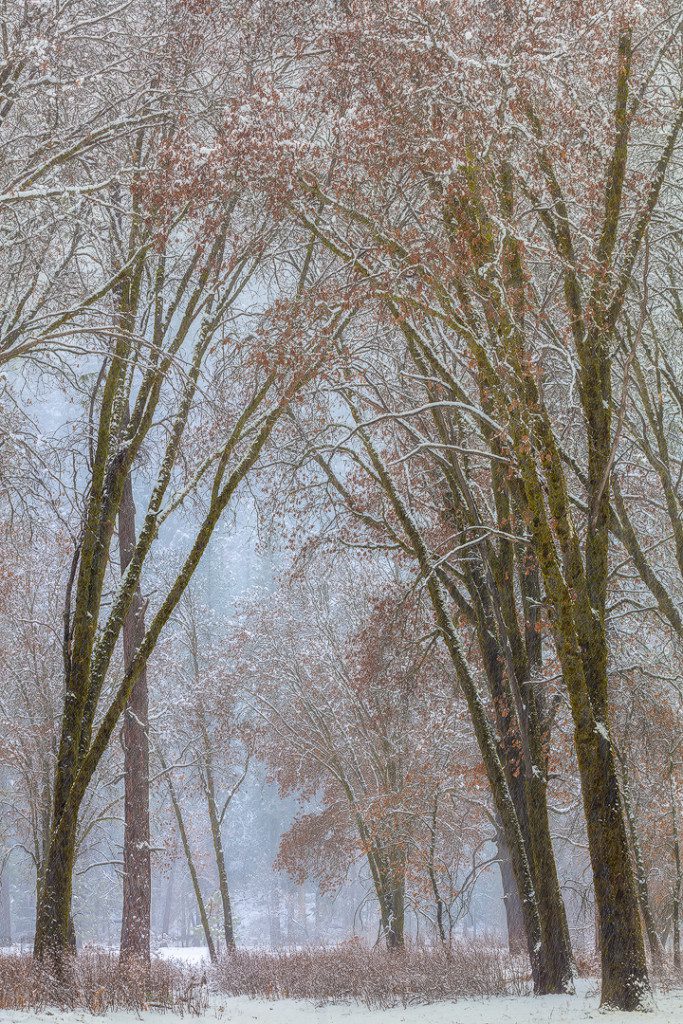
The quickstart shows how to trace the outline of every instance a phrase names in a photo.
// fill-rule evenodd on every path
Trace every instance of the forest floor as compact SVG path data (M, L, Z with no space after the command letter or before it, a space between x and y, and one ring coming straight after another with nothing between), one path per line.
M97 1017L86 1010L65 1012L57 1010L28 1011L0 1010L0 1024L94 1024L101 1019L106 1024L184 1024L195 1020L228 1024L587 1024L592 1021L608 1024L683 1024L683 989L658 995L655 1013L602 1013L598 1008L597 985L583 981L576 997L513 997L464 1000L381 1010L370 1010L359 1006L332 1004L318 1006L302 1001L285 1000L271 1001L244 997L223 999L215 996L209 1010L199 1018L168 1012L114 1012Z

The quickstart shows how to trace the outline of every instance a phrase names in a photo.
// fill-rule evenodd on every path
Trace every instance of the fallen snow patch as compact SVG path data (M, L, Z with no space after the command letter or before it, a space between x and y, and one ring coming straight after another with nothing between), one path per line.
M144 1012L139 1014L119 1011L103 1016L95 1016L84 1010L66 1012L54 1010L34 1011L0 1010L0 1024L96 1024L98 1020L108 1024L188 1024L195 1020L228 1024L587 1024L591 1022L609 1024L683 1024L683 989L658 996L656 1010L652 1013L601 1012L598 1008L598 997L594 985L588 993L585 982L577 996L514 997L467 1000L384 1010L373 1010L347 1005L315 1006L309 1003L287 1000L271 1002L244 997L224 999L215 997L209 1010L200 1018L181 1016L175 1013Z

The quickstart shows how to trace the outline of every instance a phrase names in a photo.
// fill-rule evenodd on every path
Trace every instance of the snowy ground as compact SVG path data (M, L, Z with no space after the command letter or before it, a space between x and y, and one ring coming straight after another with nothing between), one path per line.
M207 948L203 946L190 947L172 946L160 946L154 950L154 955L162 959L181 961L187 964L196 965L203 963L209 964L209 957Z
M658 997L656 1011L650 1014L602 1013L597 1009L598 999L596 987L583 984L581 993L574 997L529 997L476 1000L385 1010L369 1010L353 1006L329 1006L317 1007L305 1002L252 1000L247 998L217 999L201 1021L228 1024L584 1024L594 1021L604 1024L683 1024L683 989ZM190 1024L196 1018L167 1013L115 1013L97 1018L85 1011L66 1013L49 1010L38 1012L0 1010L0 1024L97 1024L98 1019L107 1024L184 1024Z

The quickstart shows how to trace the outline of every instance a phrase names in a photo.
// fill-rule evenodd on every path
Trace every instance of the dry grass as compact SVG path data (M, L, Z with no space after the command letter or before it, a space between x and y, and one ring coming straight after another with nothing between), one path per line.
M183 962L154 959L149 967L137 964L119 964L117 954L101 951L85 951L68 961L65 980L60 980L28 954L0 955L0 1009L42 1010L49 1006L64 1009L84 1008L98 1015L114 1010L171 1010L181 1014L199 1015L208 1008L210 991L229 996L275 999L293 998L321 1003L353 1001L374 1009L419 1004L469 997L521 994L529 991L528 965L513 960L500 950L488 946L458 945L447 953L441 949L412 949L400 954L353 944L295 951L239 952L223 958L213 969L187 965Z
M219 991L230 996L242 995L272 999L301 999L317 1002L359 1002L370 1008L383 1008L465 998L526 993L529 989L528 967L513 961L498 949L470 945L457 945L448 953L440 949L414 949L403 953L372 950L359 944L349 944L338 947L276 952L238 952L221 960L214 972Z
M154 959L149 967L134 963L120 964L116 954L98 951L81 953L67 962L66 979L58 980L47 966L41 965L28 954L0 956L0 1008L41 1010L48 1006L64 1009L84 1008L98 1014L112 1010L123 1009L138 1011L147 1009L166 1010L197 1015L208 1007L208 979L201 968Z

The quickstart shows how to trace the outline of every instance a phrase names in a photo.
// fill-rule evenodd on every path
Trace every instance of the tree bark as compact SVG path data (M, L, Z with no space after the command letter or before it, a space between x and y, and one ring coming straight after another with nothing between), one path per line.
M532 770L525 779L525 790L529 823L528 831L529 855L536 890L543 942L540 960L540 990L547 993L574 992L574 964L565 907L557 872L557 865L550 830L546 793L547 779Z
M624 757L619 749L615 747L622 771L623 800L635 867L635 878L638 897L652 959L652 964L655 970L661 970L663 963L663 949L655 924L650 898L647 878L640 840L638 833L634 810L631 802L629 778L627 765Z
M225 944L227 953L234 952L236 948L232 910L221 828L217 806L210 740L204 720L202 718L201 727L204 750L205 781L205 793L207 801L213 845L216 862L223 915Z
M497 843L507 927L509 952L513 955L522 955L526 949L526 940L523 914L516 882L509 853L503 832L499 830L497 837Z
M171 920L174 897L174 884L177 864L177 860L174 852L170 867L165 899L161 928L162 937L168 937L170 933Z
M496 554L490 547L480 547L463 570L465 586L470 598L469 612L476 630L497 720L499 742L498 751L515 814L498 814L516 876L536 992L544 994L574 991L574 966L565 908L559 884L549 827L546 794L547 770L542 717L530 673L542 665L542 643L528 616L523 637L520 629L514 581L516 556L514 544L502 539ZM461 463L451 454L450 469L444 475L449 494L444 505L458 535L467 536L468 529L477 528L471 539L481 536L482 521ZM506 530L514 510L509 477L494 461L492 475L495 503L502 531ZM531 574L527 562L518 574L523 607L534 617L540 594L538 567ZM420 345L419 336L398 319L412 357L426 380L431 374L428 351ZM445 450L456 440L440 411L433 411L433 418ZM488 751L481 747L494 799L502 788ZM490 438L495 453L502 456L497 439ZM448 591L458 606L457 588ZM418 553L420 540L415 531L414 550ZM404 516L408 534L412 534L412 523ZM519 849L520 841L525 855L526 869ZM485 410L495 415L484 398ZM420 559L425 568L428 557Z
M437 792L435 796L432 811L430 833L430 843L427 870L435 902L436 914L436 926L441 944L447 949L447 942L443 918L444 904L439 890L435 867L435 859L438 813L439 796Z
M149 741L147 672L144 666L134 686L124 717L122 732L122 743L124 751L124 788L123 904L120 945L121 958L150 961L151 913L151 869L149 801ZM131 478L129 474L125 483L119 511L119 546L121 571L123 576L134 552L136 541L135 507ZM124 669L129 671L136 652L145 636L144 602L138 586L123 626Z
M10 882L11 875L9 863L6 860L0 878L0 946L9 946L12 942L12 924L11 905Z
M40 960L49 960L57 976L63 978L66 967L63 957L64 952L72 951L74 931L71 916L72 879L76 853L76 815L66 809L59 819L59 824L52 834L38 908L34 946L34 956Z
M388 951L403 949L405 944L404 930L405 926L405 879L403 859L400 851L390 851L386 853L376 842L367 855L374 884L380 912L380 923L381 933L384 937Z
M672 833L672 849L674 862L675 876L672 905L673 947L673 967L678 971L681 966L680 937L680 913L681 891L683 883L683 872L682 868L676 799L673 780L673 765L672 760L670 756L669 769L669 790Z
M535 693L529 681L531 659L524 656L514 610L515 624L512 629L509 622L499 621L500 640L496 638L495 621L490 611L495 599L493 582L473 578L472 592L480 601L479 643L497 715L501 759L525 848L538 910L541 939L538 955L538 992L542 995L574 991L574 965L565 907L560 887L549 823L547 801L547 758L544 753L541 718ZM521 699L515 715L511 713L515 705L510 683L513 679L518 682ZM500 823L507 852L507 865L512 868L508 837ZM518 888L516 906L523 912ZM522 729L526 736L526 744L519 742ZM517 647L517 658L513 654L513 646ZM503 671L507 662L508 674Z
M405 945L405 880L403 876L397 878L392 871L391 887L388 896L389 918L387 924L386 936L387 948L391 950L403 950Z
M160 758L162 767L167 774L167 780L172 804L190 876L200 918L211 962L215 963L217 959L216 950L204 901L186 829L177 795L164 760Z
M638 899L634 879L615 755L609 738L592 730L588 736L581 729L577 729L576 744L581 776L584 806L599 918L602 974L602 1006L629 1010L640 1010L649 998L650 990Z

